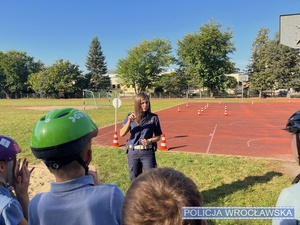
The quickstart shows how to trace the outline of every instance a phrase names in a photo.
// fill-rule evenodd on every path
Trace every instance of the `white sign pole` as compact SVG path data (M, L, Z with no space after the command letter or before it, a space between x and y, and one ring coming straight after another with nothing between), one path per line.
M120 99L116 97L117 98L114 98L112 103L113 103L114 108L115 106L115 131L117 131L117 115L118 109L121 105L121 100Z
M242 79L242 103L243 101L243 89L244 91L243 85L244 81Z
M118 105L118 101L117 101L115 109L115 131L117 131L117 119Z

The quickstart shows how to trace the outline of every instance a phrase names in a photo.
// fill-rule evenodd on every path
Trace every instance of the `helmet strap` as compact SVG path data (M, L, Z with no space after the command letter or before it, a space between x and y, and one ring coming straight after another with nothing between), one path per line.
M53 169L57 170L61 168L62 166L70 163L74 161L75 160L84 168L86 176L88 174L88 170L89 170L88 166L81 157L79 153L78 155L69 156L68 158L64 158L59 160L50 160L44 161L47 167L51 167Z
M69 156L71 157L66 158L51 160L46 160L44 161L47 167L51 167L53 169L57 170L61 168L63 166L72 162L76 159L74 156Z
M77 155L76 160L85 170L85 175L88 175L89 167L88 166L81 157L80 155Z

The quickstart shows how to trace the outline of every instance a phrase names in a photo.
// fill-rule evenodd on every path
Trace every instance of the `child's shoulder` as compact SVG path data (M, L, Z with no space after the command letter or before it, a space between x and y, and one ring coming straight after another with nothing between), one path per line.
M15 202L17 202L17 200L12 198L12 197L7 196L2 194L0 194L0 213L8 204L12 204L11 205Z

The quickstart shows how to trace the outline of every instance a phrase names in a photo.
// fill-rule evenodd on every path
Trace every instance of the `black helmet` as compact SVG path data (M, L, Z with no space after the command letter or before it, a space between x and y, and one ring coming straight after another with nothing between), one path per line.
M300 133L300 110L296 112L288 119L285 129L285 130L291 133Z

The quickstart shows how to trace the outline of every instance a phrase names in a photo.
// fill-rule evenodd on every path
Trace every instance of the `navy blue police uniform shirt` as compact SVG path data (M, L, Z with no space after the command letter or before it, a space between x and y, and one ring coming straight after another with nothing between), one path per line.
M129 145L142 145L141 140L142 138L147 139L152 138L154 133L154 136L157 136L162 135L162 132L159 120L157 114L151 113L151 118L147 122L146 117L142 118L141 122L141 126L139 126L135 119L130 125L130 137L127 141ZM123 123L124 124L126 124L128 120L128 116L132 113L128 114Z

